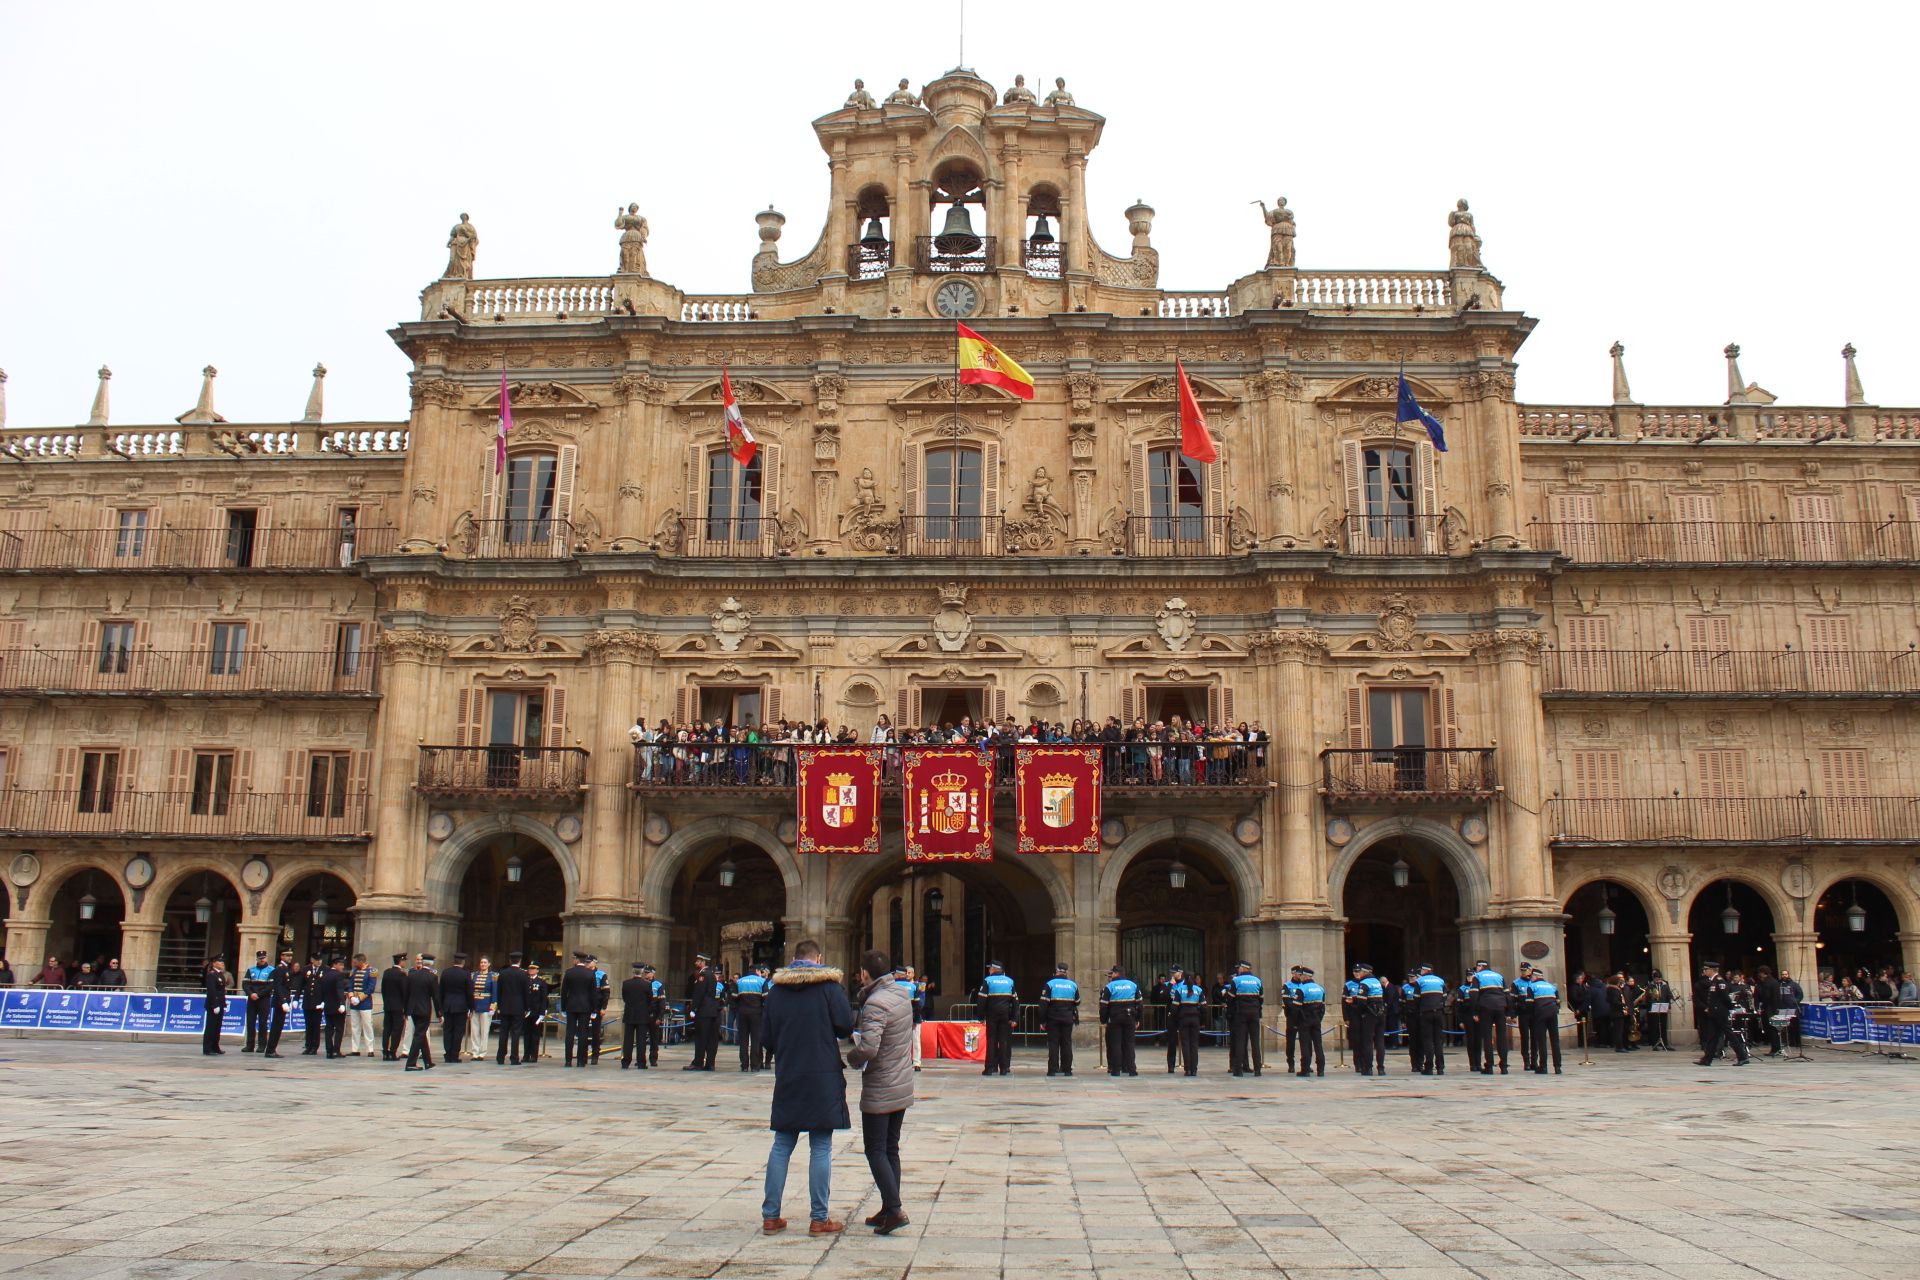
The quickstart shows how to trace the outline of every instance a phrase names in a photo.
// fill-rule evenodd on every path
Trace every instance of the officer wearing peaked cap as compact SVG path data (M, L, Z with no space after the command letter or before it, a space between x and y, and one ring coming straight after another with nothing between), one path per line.
M1356 1068L1362 1076L1385 1075L1384 1042L1384 1021L1385 989L1369 963L1357 962L1353 965L1353 979L1349 984L1355 1009L1354 1027Z
M997 960L987 964L987 973L975 995L980 1006L987 1030L987 1056L983 1075L1007 1076L1010 1072L1013 1024L1017 1011L1017 992L1013 980L1004 973L1004 968Z
M1296 1053L1299 1037L1299 1013L1296 989L1300 981L1302 966L1297 964L1290 967L1288 978L1281 990L1285 1050L1288 1073L1294 1073L1296 1065Z
M1445 1073L1444 1036L1445 1009L1448 985L1429 965L1423 964L1418 968L1414 982L1415 992L1414 1006L1408 1012L1418 1027L1419 1060L1416 1069L1423 1074L1439 1075Z
M1261 1074L1263 1062L1260 1040L1264 1005L1264 986L1250 963L1241 960L1226 985L1229 1000L1230 1068L1233 1076L1243 1076L1249 1072L1256 1076Z
M1110 968L1108 981L1102 989L1100 1000L1100 1020L1106 1031L1108 1073L1112 1076L1137 1076L1135 1035L1142 1008L1141 992L1138 984L1127 976L1124 968L1116 964Z
M1056 965L1056 975L1044 984L1041 998L1048 1048L1048 1075L1072 1076L1073 1056L1072 1034L1079 1017L1079 987L1069 976L1069 966L1063 962Z
M1497 1053L1500 1074L1507 1074L1509 1050L1506 1023L1509 999L1506 979L1486 961L1477 961L1469 981L1473 1002L1480 1016L1477 1026L1480 1047L1479 1066L1480 1074L1492 1074Z
M1322 1033L1327 991L1315 979L1314 969L1304 966L1296 966L1296 978L1288 997L1296 1007L1295 1017L1298 1029L1300 1059L1298 1075L1303 1078L1310 1076L1325 1077L1325 1057Z
M648 1069L646 1030L652 1011L652 983L645 974L645 962L636 961L631 964L632 975L623 981L621 988L623 1037L620 1065L621 1069L631 1069L637 1056L639 1069Z
M242 1053L265 1052L272 1007L271 992L274 969L268 962L268 953L262 949L255 952L254 964L245 969L241 985L245 1000L245 1038Z

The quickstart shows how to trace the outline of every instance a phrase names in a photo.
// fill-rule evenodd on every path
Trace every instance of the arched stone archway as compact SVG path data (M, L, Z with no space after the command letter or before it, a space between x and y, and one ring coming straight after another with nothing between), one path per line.
M1256 913L1262 898L1261 874L1253 854L1227 831L1216 824L1183 817L1174 817L1147 823L1133 831L1103 858L1097 892L1098 909L1103 916L1114 916L1120 884L1130 862L1142 853L1165 843L1186 844L1201 847L1217 857L1234 885L1239 915L1248 918Z
M1472 920L1486 916L1492 893L1490 875L1479 853L1454 828L1426 818L1400 815L1371 822L1358 830L1334 862L1329 875L1328 902L1336 904L1343 900L1348 875L1361 857L1383 841L1400 838L1416 841L1434 851L1444 862L1458 888L1461 918Z
M1817 887L1810 900L1816 903L1829 896L1835 888L1852 879L1873 886L1885 895L1897 920L1899 930L1904 933L1920 933L1920 897L1896 876L1871 868L1836 871L1816 882Z
M549 825L521 813L503 813L460 825L429 858L424 892L429 911L450 917L458 912L460 889L468 869L480 852L504 835L518 835L535 842L554 858L563 876L566 906L570 909L579 892L580 869L570 848Z
M718 843L737 843L751 845L767 855L779 870L786 888L790 914L802 891L802 872L791 850L765 826L736 816L718 816L698 819L674 831L647 859L640 888L640 901L648 912L663 917L669 908L672 888L688 861Z
M1620 971L1645 981L1650 971L1660 967L1652 955L1652 938L1656 919L1652 898L1627 878L1596 873L1584 877L1564 894L1566 974L1554 976L1570 982L1578 972L1609 974Z

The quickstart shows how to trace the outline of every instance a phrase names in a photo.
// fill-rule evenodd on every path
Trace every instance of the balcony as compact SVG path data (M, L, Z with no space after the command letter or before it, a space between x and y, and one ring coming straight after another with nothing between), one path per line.
M1716 798L1668 796L1603 799L1555 799L1548 801L1547 816L1554 844L1566 846L1778 844L1920 844L1920 799L1909 797L1778 797Z
M690 557L721 558L761 558L774 555L780 551L781 521L771 517L745 517L736 519L714 518L688 518L680 520L679 554Z
M912 556L951 557L976 557L999 555L1003 549L1004 516L907 516L901 518L901 544L905 554Z
M883 278L893 264L893 247L890 241L871 243L865 241L848 246L846 274L850 280L859 281Z
M427 746L421 746L417 790L424 795L452 798L495 798L539 802L577 803L586 789L588 752L582 748L495 746Z
M1429 748L1405 747L1386 749L1330 749L1322 752L1323 774L1322 789L1328 808L1397 807L1410 804L1477 802L1491 797L1498 789L1493 748Z
M470 559L491 560L547 560L568 558L576 553L574 529L570 521L556 518L534 519L498 519L467 522L456 534L459 550Z
M219 793L121 791L102 795L70 790L0 790L0 833L10 836L77 835L134 838L169 837L226 837L257 840L367 840L367 795L333 797L242 791Z
M1027 239L1022 241L1022 258L1024 269L1033 278L1057 280L1063 275L1064 245L1058 239L1038 240Z
M1683 564L1744 565L1756 564L1909 564L1920 562L1920 524L1890 519L1884 521L1752 522L1675 521L1568 523L1533 522L1529 527L1528 545L1554 549L1579 565L1641 568Z
M1341 521L1342 549L1348 555L1381 556L1434 556L1447 554L1450 549L1446 517L1437 515L1383 515L1349 514Z
M967 254L941 252L936 243L939 237L921 235L914 240L914 265L916 270L923 273L947 274L951 273L974 274L995 272L997 236L979 237L980 246Z
M1544 697L1574 700L1630 699L1648 697L1730 700L1787 697L1825 699L1900 699L1920 696L1920 651L1837 651L1833 650L1701 651L1686 650L1628 651L1610 650L1551 650L1544 656Z
M395 529L362 527L349 532L336 528L224 528L185 529L161 528L56 529L0 532L0 570L92 570L122 572L175 572L189 570L265 571L348 570L365 556L387 554L397 542Z
M0 650L0 696L46 695L255 697L276 695L363 698L375 693L375 655L369 651L346 656L333 651L276 651L256 649L232 653L203 650L124 650L120 649Z
M1229 516L1129 516L1126 520L1126 540L1124 548L1127 555L1145 557L1214 557L1243 553L1252 549L1254 540L1249 530L1234 527Z

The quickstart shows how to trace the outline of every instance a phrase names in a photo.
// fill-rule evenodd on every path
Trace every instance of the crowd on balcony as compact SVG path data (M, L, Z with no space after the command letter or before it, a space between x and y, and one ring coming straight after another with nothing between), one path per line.
M881 745L886 777L898 780L905 747L969 747L996 758L996 776L1004 785L1013 782L1014 746L1032 744L1081 744L1102 746L1108 785L1240 785L1264 779L1270 737L1259 722L1209 725L1187 722L1179 715L1151 722L1139 716L1129 726L1113 715L1103 724L1087 718L1068 722L972 720L898 727L883 713L864 736L844 723L834 730L825 718L810 724L782 719L764 724L729 724L723 719L676 726L664 718L651 727L639 717L628 734L638 751L635 782L660 785L777 786L793 782L791 747Z

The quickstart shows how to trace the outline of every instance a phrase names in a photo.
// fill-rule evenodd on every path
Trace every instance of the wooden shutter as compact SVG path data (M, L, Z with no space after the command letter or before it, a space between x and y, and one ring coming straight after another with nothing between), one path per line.
M1129 679L1122 685L1121 700L1123 726L1130 727L1140 715L1140 706L1137 686Z
M1233 689L1229 686L1215 685L1208 688L1208 719L1210 727L1230 726L1235 720Z
M1805 618L1807 681L1810 688L1818 690L1846 690L1855 687L1852 621L1848 616L1818 615Z
M1133 519L1144 519L1151 514L1151 500L1149 488L1149 449L1145 443L1137 443L1130 446L1128 459L1130 507L1126 514Z
M1716 494L1682 493L1672 495L1674 519L1672 558L1684 561L1713 561L1720 559L1720 531L1718 525L1718 499Z
M1574 798L1581 800L1615 800L1623 797L1622 772L1622 753L1618 750L1587 750L1574 750L1572 758Z
M1224 554L1228 549L1224 518L1229 515L1225 489L1225 449L1216 446L1219 457L1214 463L1202 464L1204 471L1204 516L1208 518L1203 527L1209 531L1204 545L1209 552Z
M1558 493L1550 497L1550 517L1553 524L1559 550L1576 561L1598 559L1600 551L1596 496L1589 493Z
M579 448L575 445L567 444L559 447L555 467L555 483L552 531L552 554L558 558L571 554L573 541L571 516L574 499Z
M1442 736L1441 745L1450 749L1459 747L1459 732L1456 699L1456 691L1451 687L1443 687L1435 692L1439 705Z
M371 750L355 750L350 753L347 786L347 811L350 816L358 815L364 822L365 807L364 798L370 786Z
M289 818L298 819L306 813L303 802L309 788L309 777L310 751L289 749L286 753L280 797L283 811Z
M784 719L783 700L783 690L776 686L767 686L762 689L762 706L761 725L775 723Z
M1364 462L1362 445L1357 441L1347 441L1342 444L1342 460L1346 498L1346 509L1341 519L1349 548L1353 544L1362 525L1358 518L1366 515L1366 503L1364 491Z
M192 649L195 655L204 658L211 654L211 639L212 623L205 621L194 623Z
M168 778L166 789L172 803L183 803L182 796L190 790L194 751L189 748L174 748L169 753Z
M1575 614L1565 620L1565 645L1562 655L1562 681L1569 689L1598 690L1610 688L1612 683L1607 677L1612 657L1611 617Z
M782 448L778 444L767 442L760 444L757 454L761 468L761 519L757 539L762 555L773 555L777 550L781 497L780 473ZM740 530L742 536L747 530Z
M549 689L547 695L547 706L546 745L552 749L569 745L567 737L567 689L556 685Z
M986 442L981 449L982 483L981 500L981 536L983 553L990 555L996 554L1000 547L999 517L1001 509L1000 472L1001 447L997 442Z
M991 706L991 718L994 723L1003 723L1007 716L1007 691L1003 688L996 688L992 690Z
M475 746L486 745L483 741L483 724L486 711L487 689L478 685L470 685L458 691L457 710L456 746Z
M1722 615L1694 615L1687 618L1687 646L1690 651L1699 652L1720 653L1731 649L1731 635L1730 618Z
M1440 508L1437 493L1437 453L1430 440L1415 443L1414 458L1416 490L1416 522L1419 534L1418 544L1423 554L1437 554L1442 550L1439 538L1439 522Z
M57 793L70 794L77 791L80 750L76 747L61 747L56 749L52 789Z
M500 523L503 512L503 470L497 470L496 444L489 440L479 461L479 472L476 487L478 502L476 518L479 524L478 537L475 553L478 558L497 558L504 531Z
M1743 798L1746 794L1746 752L1740 749L1712 749L1699 751L1695 756L1700 795L1714 799Z
M924 516L921 494L925 465L925 446L918 444L908 444L903 451L903 497L905 513L910 521Z
M1821 796L1816 829L1829 839L1870 839L1876 834L1871 802L1866 798L1871 794L1868 776L1868 752L1861 748L1822 749L1819 753L1820 787Z
M902 688L897 692L896 703L895 728L901 730L916 726L917 718L913 714L914 692L909 688Z
M1853 798L1865 797L1869 794L1868 779L1868 751L1863 748L1820 749L1819 758L1821 790L1825 796Z
M1347 730L1347 746L1351 749L1364 749L1367 745L1366 702L1367 691L1364 686L1357 685L1346 689L1345 694Z
M254 759L254 751L248 747L235 751L232 779L232 792L236 801L252 793L252 771Z
M1832 495L1823 493L1789 494L1789 518L1793 525L1795 555L1797 559L1812 561L1831 561L1839 558L1837 528L1835 524L1835 503Z
M698 709L698 689L692 686L683 686L677 690L676 703L676 728L691 725Z

